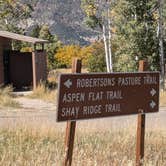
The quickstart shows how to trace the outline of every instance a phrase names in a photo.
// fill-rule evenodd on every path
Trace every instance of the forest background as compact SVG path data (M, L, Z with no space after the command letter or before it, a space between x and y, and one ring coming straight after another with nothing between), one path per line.
M53 33L50 24L43 21L41 22L36 20L35 10L37 10L42 3L49 3L52 5L58 6L58 1L51 2L33 0L29 1L23 0L0 0L0 29L23 34L35 37L46 39L50 41L46 46L48 58L48 66L49 70L64 67L70 67L72 57L79 57L83 60L83 64L90 72L117 71L138 71L138 61L144 59L148 60L149 70L155 71L158 70L165 74L165 69L166 33L166 6L165 0L142 0L138 1L134 0L103 0L105 1L97 0L84 0L76 2L74 7L79 5L82 13L81 17L83 26L89 31L94 32L94 34L89 36L88 43L79 43L73 40L66 42L60 38L57 34ZM31 46L26 43L19 44L15 42L13 45L13 49L20 49L23 51L30 51L32 50ZM49 14L51 11L51 7L50 10L44 10L45 17L49 19ZM36 22L33 21L29 26L29 20L33 20L35 18ZM72 5L74 0L69 0ZM55 12L60 14L60 9ZM61 5L66 4L62 0ZM64 18L68 16L64 14ZM67 4L69 8L69 3L67 3ZM68 33L70 36L70 31ZM74 13L73 18L74 20Z

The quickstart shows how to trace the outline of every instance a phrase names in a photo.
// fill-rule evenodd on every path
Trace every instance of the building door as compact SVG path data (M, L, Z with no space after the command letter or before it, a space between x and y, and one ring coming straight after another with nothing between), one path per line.
M4 53L4 74L5 84L11 84L15 90L27 90L32 89L33 82L33 78L32 61L32 53L28 52L10 51Z
M19 90L28 90L32 88L33 82L33 78L32 61L32 53L28 52L12 52L10 53L9 68L9 72L10 82L13 86L14 87Z

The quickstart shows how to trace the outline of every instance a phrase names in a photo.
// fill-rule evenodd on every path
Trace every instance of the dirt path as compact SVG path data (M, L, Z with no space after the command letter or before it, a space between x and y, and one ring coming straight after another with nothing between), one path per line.
M38 99L33 99L25 97L17 97L19 98L15 98L15 102L16 101L20 104L22 108L27 109L31 109L41 111L52 111L56 110L56 100L55 103L48 102Z
M2 109L0 109L0 127L12 126L13 127L19 125L29 125L34 127L36 126L40 127L43 126L52 127L56 127L56 129L65 130L66 123L57 123L56 120L56 104L42 101L43 100L24 98L26 97L19 97L15 99L15 100L19 102L22 107L23 108L15 109L8 108ZM78 121L77 124L78 128L85 131L90 129L93 130L111 130L117 130L117 128L129 128L132 126L133 129L136 128L137 120L137 115L132 115L130 116L126 116L116 117L88 120ZM166 107L160 107L160 111L158 113L146 114L146 128L164 130L166 133Z

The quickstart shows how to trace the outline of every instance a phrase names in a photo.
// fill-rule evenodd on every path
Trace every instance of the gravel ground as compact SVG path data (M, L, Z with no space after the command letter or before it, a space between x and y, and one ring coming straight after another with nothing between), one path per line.
M56 100L55 103L52 103L37 99L33 99L25 97L17 97L19 98L15 98L15 101L19 102L22 108L23 107L25 109L31 109L41 111L49 111L47 110L51 111L54 111L56 108Z
M21 104L22 108L16 109L9 108L5 108L0 110L0 127L12 126L13 127L18 125L24 125L39 126L39 127L47 125L47 126L54 127L54 126L58 129L63 129L65 130L66 123L65 122L61 123L57 123L56 120L56 104L47 102L41 100L35 99L31 99L24 97L19 97L14 100L18 101ZM137 124L137 115L132 115L128 116L125 116L113 117L98 119L77 121L77 125L80 130L82 129L87 130L89 129L93 130L100 129L102 132L102 129L115 130L118 128L131 128L135 129ZM166 107L160 107L160 111L157 113L150 113L146 115L146 128L149 129L157 129L164 130L166 133Z

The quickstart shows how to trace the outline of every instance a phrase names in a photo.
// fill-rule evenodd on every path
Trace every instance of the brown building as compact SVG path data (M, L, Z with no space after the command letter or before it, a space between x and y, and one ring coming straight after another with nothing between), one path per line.
M44 49L44 44L49 42L46 40L44 40L36 38L26 36L13 33L5 31L0 31L0 84L6 85L8 84L12 84L15 89L23 89L36 88L37 84L41 81L47 79L47 69L46 56L46 52ZM12 44L14 40L18 41L27 42L32 44L34 49L33 50L35 51L29 52L20 52L20 50L14 51L16 50L12 50Z

